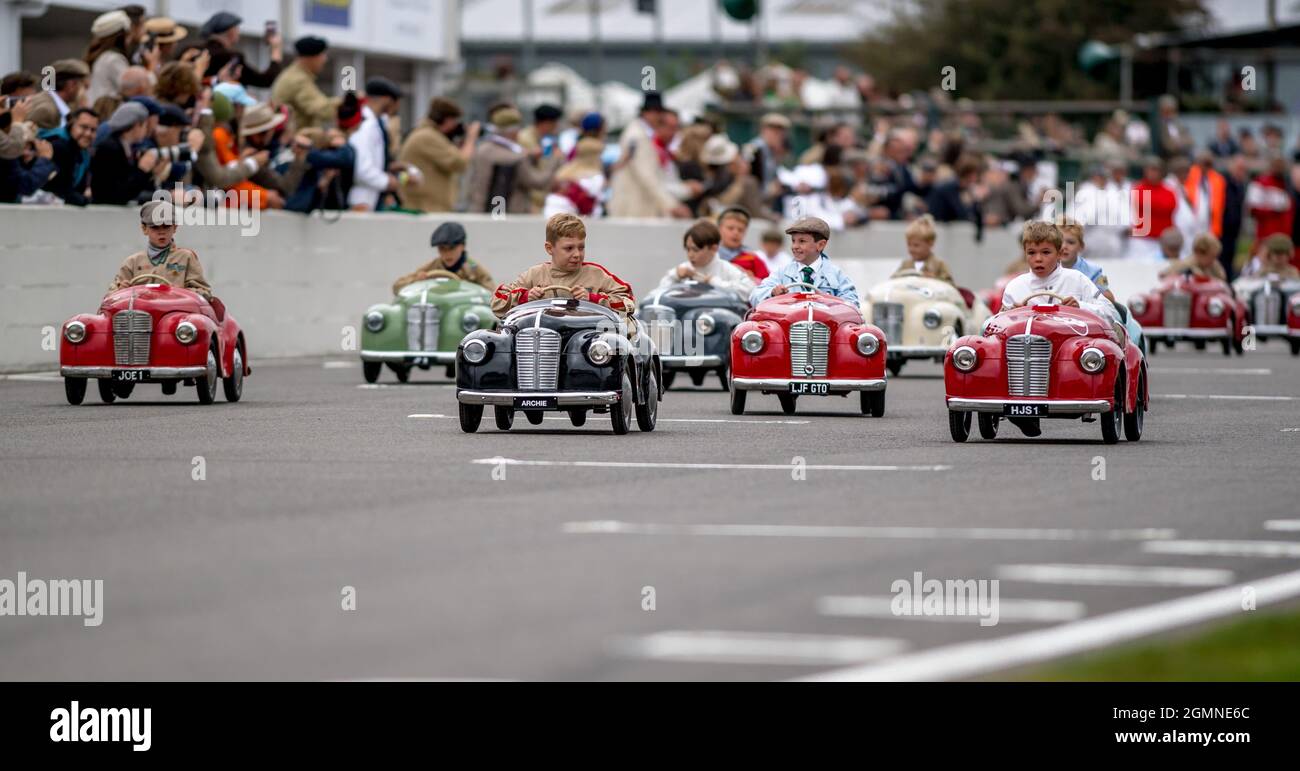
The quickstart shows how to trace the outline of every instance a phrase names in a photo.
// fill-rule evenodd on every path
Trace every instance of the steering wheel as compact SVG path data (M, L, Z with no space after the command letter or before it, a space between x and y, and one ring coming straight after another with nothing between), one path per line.
M544 294L551 291L564 291L569 293L572 298L575 288L562 285L550 285L548 286L538 288L539 291Z
M129 285L134 286L144 283L151 283L149 282L142 281L142 279L158 279L157 283L166 284L170 285L170 281L166 277L151 273L146 273L135 276L131 281Z
M1043 290L1027 296L1021 303L1020 307L1028 306L1030 299L1040 296L1046 296L1054 299L1065 305L1066 298L1051 291Z
M906 269L894 273L890 278L917 277L926 277L923 272L913 269Z
M807 287L811 292L816 293L817 290L815 285L808 282L797 281L795 282L790 282L779 285L784 288L797 287Z
M433 270L425 271L423 274L426 280L432 278L439 278L439 277L459 280L460 276L450 271L439 269L435 269Z

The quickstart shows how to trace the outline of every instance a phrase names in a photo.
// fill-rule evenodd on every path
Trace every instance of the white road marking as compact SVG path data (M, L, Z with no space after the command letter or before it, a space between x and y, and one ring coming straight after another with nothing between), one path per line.
M1173 529L1146 529L1093 531L1070 529L999 528L955 528L899 526L772 525L750 524L694 524L684 525L622 522L613 520L567 521L562 527L563 532L574 534L613 534L695 536L735 536L887 539L924 539L1062 541L1072 540L1095 541L1115 541L1164 539L1177 537Z
M473 464L529 466L555 466L621 468L737 470L779 470L788 472L797 467L789 464L757 464L629 462L601 461L571 461L525 460L496 457L471 460ZM844 465L809 464L798 467L811 471L948 471L952 466L935 465L902 466L896 465Z
M359 362L353 361L347 361L327 360L322 363L323 369L346 369L355 368Z
M809 666L868 662L899 653L907 647L903 641L885 638L708 630L692 631L673 630L637 637L624 638L613 642L610 649L622 656L680 662L784 665Z
M687 419L659 418L658 422L664 423L668 422L689 423L727 423L765 425L775 424L798 425L806 425L812 421L802 420L744 420L722 419ZM452 419L457 417L443 414L410 414L407 418L422 419ZM547 420L569 422L569 417L549 416L543 419Z
M4 375L0 375L0 380L27 381L50 381L63 379L58 370L52 371L24 373L20 373Z
M1266 401L1293 401L1300 397L1272 395L1236 395L1214 394L1152 394L1152 398L1163 399L1219 400Z
M980 618L977 614L959 615L897 615L893 610L894 596L825 596L818 599L817 607L820 614L830 616L864 618L894 618L916 620L979 623ZM1005 599L999 597L997 604L999 622L1061 622L1077 620L1087 614L1085 605L1079 602L1050 600Z
M1281 519L1279 520L1269 520L1264 523L1265 530L1294 532L1295 531L1300 531L1300 519Z
M1271 375L1274 370L1266 368L1245 368L1241 369L1227 368L1208 368L1150 367L1149 372L1153 374L1224 374L1257 375Z
M421 382L419 383L380 383L372 384L364 383L356 385L356 388L364 390L389 389L405 389L452 388L456 387L454 383Z
M1216 586L1228 583L1234 576L1233 571L1216 569L1169 567L1072 564L1025 564L1000 566L996 572L999 579L1035 583L1078 585L1133 586Z
M985 640L945 646L885 660L876 664L824 672L804 679L823 681L881 681L944 680L968 677L1013 668L1128 641L1147 635L1242 612L1241 599L1246 587L1253 590L1257 606L1272 604L1300 595L1300 574L1300 570L1259 580L1081 620L1044 629Z
M1289 428L1283 428L1279 430L1282 432L1288 432L1295 433L1300 432L1300 428L1293 427Z
M1205 556L1258 557L1275 558L1300 558L1300 541L1221 540L1173 540L1164 542L1143 544L1143 551L1154 553Z

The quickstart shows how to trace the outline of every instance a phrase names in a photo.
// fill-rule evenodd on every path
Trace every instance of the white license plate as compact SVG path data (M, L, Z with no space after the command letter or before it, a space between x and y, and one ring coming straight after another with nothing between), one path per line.
M127 382L134 383L143 382L149 379L150 371L146 369L133 369L131 370L117 370L113 371L111 379L115 382Z
M1047 415L1047 405L1043 404L1006 404L1004 407L1004 416L1011 417L1043 417Z
M822 382L795 381L789 383L789 393L793 394L808 395L829 395L829 384Z

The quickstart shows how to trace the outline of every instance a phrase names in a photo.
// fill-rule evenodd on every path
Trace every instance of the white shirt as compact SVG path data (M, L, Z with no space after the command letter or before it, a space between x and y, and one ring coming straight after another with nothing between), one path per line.
M1031 271L1020 275L1011 280L1005 288L1001 304L1004 309L1019 305L1037 292L1048 291L1063 297L1071 297L1077 300L1082 308L1090 311L1109 321L1117 321L1118 317L1113 307L1093 281L1079 271L1058 266L1056 270L1044 278L1039 278ZM1050 302L1050 298L1045 298L1043 304Z
M380 196L388 187L389 179L385 163L385 151L382 133L379 126L379 119L367 104L362 109L363 120L360 126L348 139L348 144L354 149L355 157L353 184L348 195L349 206L364 204L372 210L376 208Z
M716 257L703 268L693 268L699 273L709 277L711 286L723 290L733 290L743 299L747 299L756 286L748 273L726 260ZM662 290L684 280L677 276L678 266L671 267L661 280L658 289ZM690 266L689 261L681 264Z
M56 91L50 90L49 92L60 116L60 125L65 124L67 116L71 110L69 106L60 96Z
M793 257L789 252L781 251L770 258L764 251L759 251L758 256L768 269L769 274L777 272L793 261Z

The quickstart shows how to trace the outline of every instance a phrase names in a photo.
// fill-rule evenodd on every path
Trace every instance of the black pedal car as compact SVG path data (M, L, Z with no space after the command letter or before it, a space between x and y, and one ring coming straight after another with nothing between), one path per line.
M670 388L678 371L686 372L696 386L702 385L708 372L715 372L719 375L721 390L729 390L731 339L731 330L743 320L749 309L748 303L734 291L716 288L702 282L685 280L648 295L648 301L639 308L638 315L659 351L664 373L664 388Z

